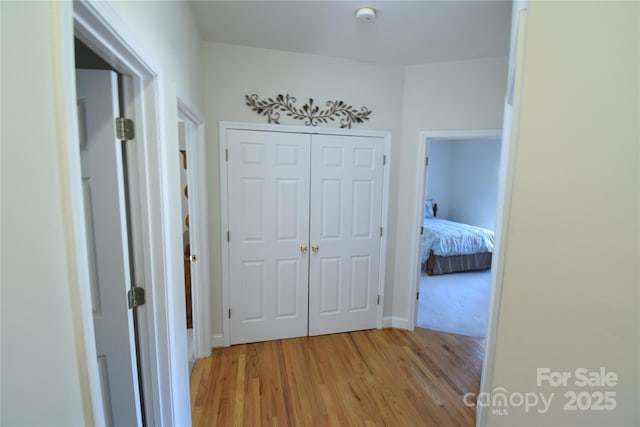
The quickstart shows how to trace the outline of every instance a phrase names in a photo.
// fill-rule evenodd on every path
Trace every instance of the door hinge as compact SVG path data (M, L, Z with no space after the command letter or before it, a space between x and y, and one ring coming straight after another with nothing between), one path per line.
M420 233L420 235L423 235L424 233L424 226L421 226Z
M229 160L229 156L228 149L225 149L225 160L227 161Z
M386 155L383 155L383 166L386 165Z
M229 307L228 312L228 318L231 319L231 310Z
M427 155L425 162L425 166L428 166L429 162L429 158Z
M381 225L380 230L380 236L384 235L383 234L383 228Z
M227 231L227 242L231 241L230 240L230 233L231 232Z
M115 121L117 138L120 140L134 140L134 124L133 120L125 118L119 117L115 119Z
M419 300L419 290L416 295L416 300Z
M380 300L381 298L379 294L377 297L377 305L381 304L380 303Z
M129 309L132 309L141 306L145 304L145 293L144 288L139 287L134 285L127 293L128 299L128 305Z

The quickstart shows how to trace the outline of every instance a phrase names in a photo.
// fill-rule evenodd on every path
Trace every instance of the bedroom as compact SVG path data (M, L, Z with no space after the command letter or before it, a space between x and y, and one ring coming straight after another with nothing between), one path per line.
M500 138L427 139L428 164L426 168L424 222L420 259L421 269L418 287L419 293L415 326L484 338L489 307L491 254L495 244L495 228L501 143ZM453 230L454 235L442 234ZM475 227L470 229L461 225Z

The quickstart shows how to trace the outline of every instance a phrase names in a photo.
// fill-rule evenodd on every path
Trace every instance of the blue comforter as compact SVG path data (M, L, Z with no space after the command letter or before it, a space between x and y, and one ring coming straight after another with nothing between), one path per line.
M494 242L495 237L494 232L483 228L436 218L426 218L424 221L424 229L422 249L422 262L426 261L431 250L438 256L466 255L480 253L493 252Z

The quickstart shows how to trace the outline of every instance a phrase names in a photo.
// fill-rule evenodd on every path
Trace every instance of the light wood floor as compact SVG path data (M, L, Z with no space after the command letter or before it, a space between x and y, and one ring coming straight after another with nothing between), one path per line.
M191 378L192 416L194 426L256 426L279 425L285 426L362 425L417 426L473 426L475 421L475 410L464 405L463 397L466 392L478 393L484 344L482 339L449 334L416 328L414 332L396 329L385 329L274 341L214 349L212 357L197 361Z

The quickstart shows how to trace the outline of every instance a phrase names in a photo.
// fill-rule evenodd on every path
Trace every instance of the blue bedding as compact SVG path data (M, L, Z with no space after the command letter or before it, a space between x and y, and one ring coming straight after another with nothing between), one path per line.
M483 228L446 220L433 217L435 218L425 218L422 249L422 263L426 261L431 251L437 256L467 255L481 253L493 253L495 235L493 231Z

